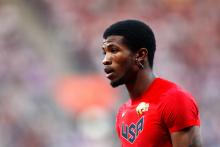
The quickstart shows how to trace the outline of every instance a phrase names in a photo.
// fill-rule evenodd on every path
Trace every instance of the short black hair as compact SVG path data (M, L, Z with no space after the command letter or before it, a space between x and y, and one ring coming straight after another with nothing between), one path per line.
M125 43L131 51L136 52L141 48L146 48L148 51L148 61L151 68L153 67L153 63L154 55L156 48L156 43L154 34L152 30L148 25L143 22L142 21L129 19L129 20L118 21L110 26L104 31L103 38L105 39L109 36L114 35L118 35L123 36L124 40L123 39L123 43Z

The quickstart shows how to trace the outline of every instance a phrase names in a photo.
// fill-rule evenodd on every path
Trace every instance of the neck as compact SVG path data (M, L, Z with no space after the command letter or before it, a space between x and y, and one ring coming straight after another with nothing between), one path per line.
M144 92L150 85L153 81L155 79L155 75L153 73L151 69L145 69L140 71L134 76L130 82L125 84L131 98L134 99L140 97Z

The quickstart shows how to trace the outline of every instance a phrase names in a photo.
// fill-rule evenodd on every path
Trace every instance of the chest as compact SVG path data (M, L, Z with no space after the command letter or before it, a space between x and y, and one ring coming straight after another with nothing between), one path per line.
M118 115L118 120L117 125L120 136L120 139L123 144L133 144L144 145L149 144L156 143L161 141L161 139L169 138L169 133L163 123L161 118L161 114L157 103L147 103L143 102L138 104L127 107L121 111Z

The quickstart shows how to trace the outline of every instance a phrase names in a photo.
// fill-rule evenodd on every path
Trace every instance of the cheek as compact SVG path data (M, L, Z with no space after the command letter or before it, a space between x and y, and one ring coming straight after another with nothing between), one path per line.
M117 58L116 57L116 61L115 59L117 65L119 69L118 70L122 72L125 71L130 70L132 67L133 63L131 58L127 56L121 56Z

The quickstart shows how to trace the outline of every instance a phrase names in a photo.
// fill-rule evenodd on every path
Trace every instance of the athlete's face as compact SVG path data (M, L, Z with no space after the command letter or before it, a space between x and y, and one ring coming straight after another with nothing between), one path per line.
M134 67L135 61L135 54L131 52L127 46L122 42L123 38L122 36L113 35L108 37L103 41L102 50L103 48L104 58L102 62L104 66L104 70L106 73L106 77L111 80L111 85L114 87L116 87L120 85L125 84L130 80L132 76L135 71L135 65Z

